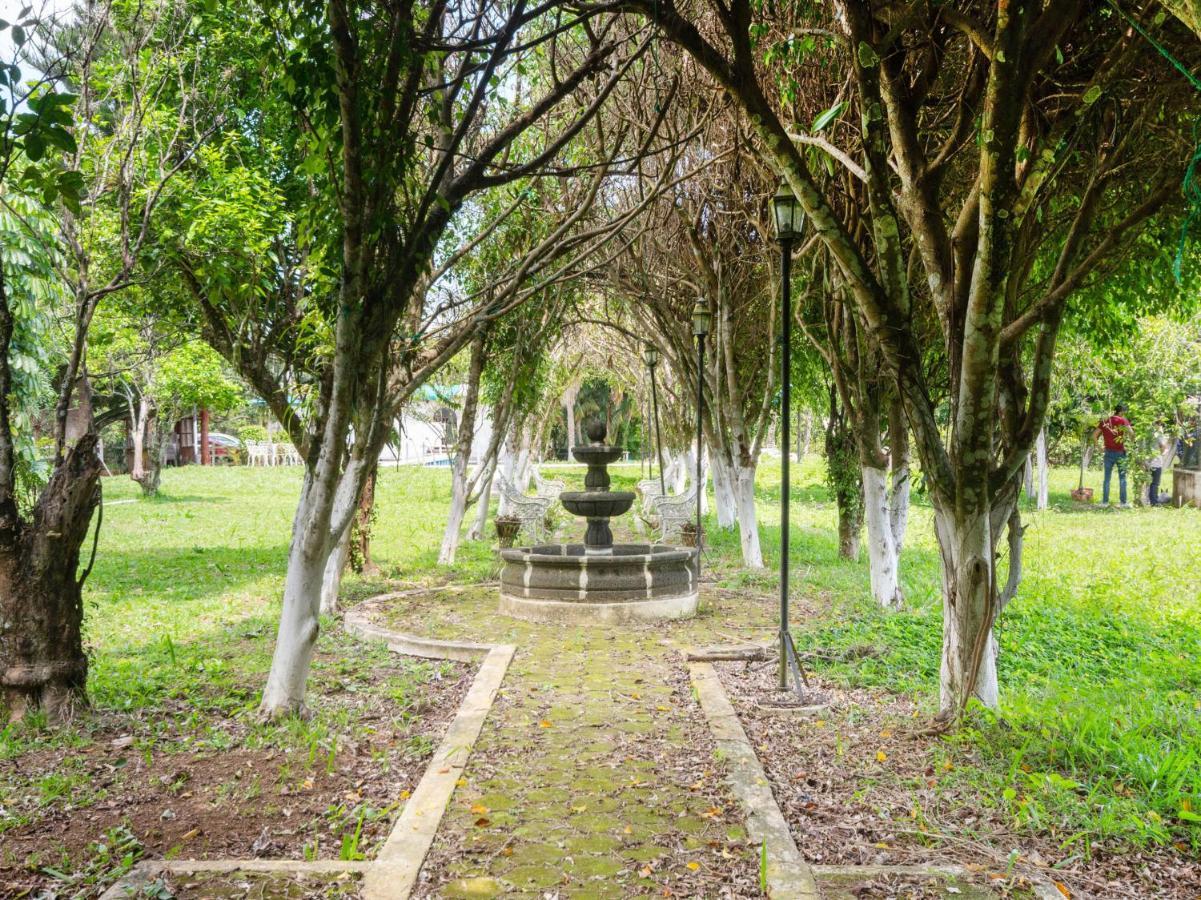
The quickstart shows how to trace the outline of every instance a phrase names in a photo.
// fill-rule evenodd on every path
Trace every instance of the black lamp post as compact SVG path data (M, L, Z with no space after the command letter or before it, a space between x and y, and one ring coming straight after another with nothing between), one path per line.
M790 457L790 429L791 407L790 387L791 349L791 258L794 241L800 237L805 214L787 182L784 179L772 199L772 217L777 239L781 247L781 302L782 316L781 339L781 504L779 678L779 689L786 690L791 644L789 631Z
M697 370L698 382L696 419L697 431L696 462L696 524L697 573L699 581L702 541L701 506L704 489L702 462L703 444L703 412L704 352L705 339L709 331L711 319L708 303L704 297L697 297L692 313L693 332L697 341L698 366Z
M649 368L652 392L652 415L654 423L656 451L659 469L659 477L662 495L666 497L664 478L662 450L657 403L657 393L655 371L659 358L659 351L653 344L647 343L644 348L643 357L646 364Z

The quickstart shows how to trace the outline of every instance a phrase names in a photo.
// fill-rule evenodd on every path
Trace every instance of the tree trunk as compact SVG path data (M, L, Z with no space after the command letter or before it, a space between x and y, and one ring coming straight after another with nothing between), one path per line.
M992 633L994 596L993 569L995 542L989 511L965 512L935 508L935 525L942 561L943 616L944 622L940 677L940 706L943 714L953 714L963 707L966 700L973 696L987 707L995 708L999 699L996 666L996 643Z
M0 514L0 702L11 721L21 718L28 711L41 708L52 722L68 718L78 704L84 703L88 663L82 642L83 601L82 594L83 577L77 576L82 548L88 534L92 515L99 502L99 476L102 468L95 434L87 434L67 450L63 463L56 467L37 501L31 523L21 521L12 502Z
M861 469L864 516L867 525L869 565L872 595L876 602L886 609L899 609L903 599L899 583L898 555L894 538L889 499L886 488L889 474L886 470L863 465Z
M718 528L732 528L738 520L737 515L737 501L733 482L734 474L721 453L711 451L710 456L713 472L715 508Z
M156 413L152 419L151 440L147 452L149 467L144 472L142 478L139 482L144 496L156 496L160 488L162 471L166 463L166 456L172 431L173 423L170 416Z
M440 565L453 565L461 535L462 525L470 499L470 487L467 476L467 472L474 440L481 378L484 365L486 334L481 330L473 341L460 429L452 467L452 496L438 561Z
M1042 510L1048 509L1049 501L1048 468L1046 435L1045 428L1040 430L1036 440L1037 495L1037 509Z
M735 476L732 480L735 497L738 523L744 564L752 568L763 568L764 564L757 523L757 516L755 504L755 483L756 467L738 465L735 469Z
M1028 499L1034 499L1036 496L1034 473L1034 463L1032 454L1027 453L1023 469L1023 484L1026 495Z
M323 572L320 601L320 615L333 616L337 614L339 610L338 602L341 582L350 552L351 540L351 529L347 529L329 557Z
M848 492L839 492L836 498L838 513L839 557L856 562L859 558L860 538L863 522L862 502L858 499L850 497Z
M160 481L159 464L159 454L156 446L146 447L146 434L152 432L151 444L155 444L155 434L158 429L158 417L153 406L145 396L140 396L136 408L131 408L132 415L131 438L133 443L130 476L140 486L143 496L153 496L157 494ZM148 456L150 460L149 470L145 462Z
M896 400L890 405L889 431L891 478L891 487L889 495L889 516L895 553L899 570L899 562L907 529L911 490L909 433L906 424L903 405Z
M513 483L513 470L515 459L515 454L513 450L513 436L511 434L505 438L500 450L496 467L500 475L511 484ZM506 497L502 494L498 503L498 515L507 515L509 506Z
M532 475L531 467L532 461L532 435L528 426L523 426L521 433L521 441L514 465L512 480L518 492L523 493L528 491Z
M834 499L838 513L839 557L853 561L858 560L860 535L864 516L861 479L856 476L857 463L853 436L837 403L837 395L831 390L831 414L825 432L825 450L828 488Z
M358 503L357 510L351 528L350 557L351 564L356 574L372 576L379 574L379 568L374 563L371 556L371 543L376 515L375 508L375 493L378 470L378 463L372 467L365 480Z
M467 534L467 539L477 541L485 539L492 490L497 460L493 459L482 476L483 480L477 505L477 513L474 521Z
M273 718L306 712L305 699L307 679L319 630L319 616L326 569L341 534L337 529L350 530L349 519L356 511L364 464L363 460L350 456L340 473L323 454L311 468L307 467L294 519L279 627L271 666L260 707L262 714Z

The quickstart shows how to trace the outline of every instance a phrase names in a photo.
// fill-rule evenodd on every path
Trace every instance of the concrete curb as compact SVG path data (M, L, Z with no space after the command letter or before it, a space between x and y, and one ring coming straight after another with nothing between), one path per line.
M690 677L718 749L725 755L730 765L729 785L745 810L749 835L764 846L766 859L765 875L769 897L791 900L817 900L819 893L813 870L803 859L797 848L789 827L773 796L767 777L726 695L715 670L709 662L693 662L688 665Z
M516 650L514 645L499 645L490 650L424 775L403 809L390 834L364 879L362 894L363 900L383 900L387 898L406 898L410 895L437 830Z
M98 900L121 900L134 895L138 889L163 874L226 873L238 871L267 873L300 874L324 874L365 873L371 863L360 861L323 860L314 861L249 859L219 859L215 860L151 860L141 862L104 892Z
M387 600L430 590L424 588L375 596L343 614L344 630L365 640L382 642L398 654L427 658L482 663L441 742L374 861L228 859L206 860L150 860L141 862L104 892L98 900L124 900L160 874L241 871L292 874L317 873L363 873L362 897L367 900L407 900L441 821L516 650L515 645L496 645L429 639L385 629L371 622L366 612Z
M469 661L484 660L432 760L365 876L362 891L363 900L406 898L411 894L423 862L516 650L514 645L496 645L429 639L385 629L369 621L368 612L386 601L426 590L419 589L376 596L344 614L343 625L349 632L365 639L385 642L394 652L425 657Z

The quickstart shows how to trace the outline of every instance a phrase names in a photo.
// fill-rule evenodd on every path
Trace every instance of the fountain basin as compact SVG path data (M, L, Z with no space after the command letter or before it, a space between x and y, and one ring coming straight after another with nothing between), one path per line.
M500 612L522 619L549 624L614 625L639 621L687 618L695 614L698 598L695 550L662 545L640 544L615 544L611 553L599 554L588 552L583 544L551 544L501 550L503 562L500 590Z
M575 515L589 518L619 516L628 511L636 498L634 492L589 491L561 492L559 499L564 508Z

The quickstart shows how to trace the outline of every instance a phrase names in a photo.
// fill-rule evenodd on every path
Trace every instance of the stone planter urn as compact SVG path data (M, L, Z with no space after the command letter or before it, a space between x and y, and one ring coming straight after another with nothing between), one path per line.
M514 517L504 516L499 516L495 518L494 522L499 544L501 548L512 548L520 529L520 520Z
M682 545L688 547L697 547L697 535L695 523L684 523L680 529L680 537Z

